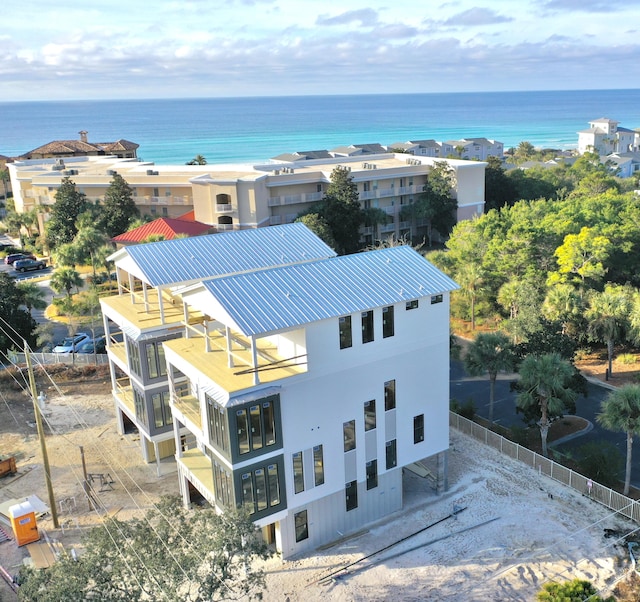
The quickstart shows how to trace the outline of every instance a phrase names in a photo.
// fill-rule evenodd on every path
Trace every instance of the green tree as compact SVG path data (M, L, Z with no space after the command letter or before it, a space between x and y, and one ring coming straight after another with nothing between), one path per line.
M537 152L534 146L530 142L526 141L521 141L515 150L514 157L516 163L519 164L536 158Z
M104 195L104 202L101 208L99 223L99 227L111 238L127 231L131 226L134 220L140 218L140 212L134 201L132 188L128 184L121 175L116 173L113 177Z
M538 594L536 598L538 602L614 602L613 598L604 599L597 594L597 590L589 581L577 579L563 583L551 582L546 583Z
M607 285L604 291L600 292L595 291L590 294L587 309L585 314L588 324L587 332L590 339L594 341L605 343L607 348L609 374L612 374L612 362L615 343L625 337L629 324L629 315L631 307L631 292L627 287L616 285Z
M35 337L34 332L36 323L29 313L19 307L26 305L24 295L8 273L0 273L0 315L2 319L0 331L0 352L4 353L10 349L22 349L25 341L32 347L35 343Z
M187 162L186 161L186 165L206 165L207 161L205 157L199 154L197 154L193 159Z
M9 195L9 189L10 175L8 170L5 166L0 169L0 180L3 186L3 197L6 201Z
M295 221L300 222L307 226L310 230L325 242L330 248L335 248L336 245L330 226L322 216L317 213L308 213L298 217Z
M356 185L353 181L350 170L342 166L336 166L330 176L331 180L323 199L316 211L326 222L335 242L335 250L340 254L350 254L359 250L359 228L364 218L359 201L359 196Z
M82 285L83 281L79 273L71 267L63 267L55 270L50 280L50 285L53 290L58 293L66 292L67 299L71 301L71 290L75 287L77 292Z
M610 253L611 243L609 239L604 236L598 235L594 228L583 227L578 234L569 234L565 236L563 244L555 251L558 264L558 271L561 278L567 276L574 275L580 278L580 283L583 287L587 278L597 282L603 278L606 272L604 264Z
M17 286L22 295L23 300L22 303L26 307L29 314L31 317L33 309L41 310L46 308L47 304L45 300L45 293L43 289L34 282L27 281L17 282Z
M504 206L511 206L517 199L517 192L512 180L507 176L502 164L500 158L491 156L487 160L487 166L485 169L485 205L484 210L487 212L492 209L498 209Z
M471 328L475 331L476 319L476 303L479 297L484 291L485 277L485 273L481 266L474 264L465 264L456 272L455 279L460 286L460 292L464 298L468 299L470 308L469 313L471 321Z
M53 255L56 265L61 266L66 266L75 268L75 266L82 263L82 259L79 248L74 242L60 244L53 253Z
M85 195L77 190L75 183L68 177L64 177L61 182L60 187L55 195L55 201L51 209L49 220L47 221L46 230L47 241L50 247L54 248L61 244L72 242L77 233L76 220L83 213L89 209L89 205Z
M443 236L448 236L456 222L457 201L452 196L451 191L455 184L455 172L445 161L437 161L429 173L424 189L415 202L411 207L417 217L425 219L427 226L427 235L429 247L432 246L434 230L438 232Z
M82 217L78 223L79 229L74 241L76 247L83 264L90 263L92 268L94 281L96 276L96 267L98 263L96 256L96 252L100 249L105 242L105 235L101 230L91 224L83 223Z
M512 346L507 336L502 332L479 333L475 339L469 346L464 361L465 369L472 376L488 375L490 384L489 409L489 421L493 423L493 413L495 394L495 383L499 372L513 369L515 362Z
M516 399L517 409L530 417L535 415L540 430L543 456L548 456L547 443L547 437L550 424L554 417L561 416L568 405L574 403L577 396L576 391L571 388L573 375L573 367L557 353L552 353L539 356L528 356L522 363L519 370L520 378L516 386L518 393Z
M20 598L25 602L57 602L61 600L85 600L96 596L102 600L124 601L157 600L179 600L187 602L208 602L216 600L260 600L265 584L264 571L255 566L255 561L268 558L272 553L262 539L258 530L247 516L232 510L219 514L213 509L186 510L178 498L163 498L157 507L152 508L143 519L134 519L127 522L107 517L103 525L90 531L85 543L85 551L75 563L66 555L48 571L21 570Z
M601 413L596 416L597 422L608 430L625 432L627 442L624 495L629 495L632 462L632 454L633 436L640 433L640 385L634 384L628 384L612 391L602 403L601 408Z
M583 304L582 299L574 287L568 284L557 284L548 288L542 307L542 314L548 319L552 321L559 321L562 325L562 333L565 334L571 331L571 325L582 316Z

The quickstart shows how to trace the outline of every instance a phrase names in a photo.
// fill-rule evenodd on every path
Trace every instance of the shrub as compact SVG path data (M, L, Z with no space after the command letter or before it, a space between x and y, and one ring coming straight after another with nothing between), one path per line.
M577 451L577 461L580 472L592 479L604 485L611 487L615 486L618 482L624 466L624 457L618 448L612 443L605 441L598 441L586 444L580 447Z
M537 602L613 602L613 598L604 599L597 594L597 590L589 581L576 579L562 583L552 582L546 583L537 595Z
M635 363L636 363L637 359L635 354L629 353L624 353L617 356L617 361L625 365L631 365Z

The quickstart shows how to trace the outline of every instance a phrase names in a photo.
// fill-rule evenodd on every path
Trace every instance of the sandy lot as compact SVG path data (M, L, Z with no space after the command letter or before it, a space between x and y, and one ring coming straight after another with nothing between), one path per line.
M364 600L531 601L544 582L580 577L590 580L605 593L629 568L623 538L637 528L589 499L569 490L459 433L451 431L449 492L437 496L425 481L408 472L405 476L405 510L369 527L367 531L308 557L283 562L276 556L266 563L268 586L264 599L285 602L325 599L348 602ZM119 436L115 429L112 401L106 381L101 388L91 384L80 394L59 394L50 389L46 412L50 433L47 439L57 500L67 499L66 510L59 515L66 531L54 530L48 518L38 524L67 547L77 544L84 529L100 522L100 514L89 510L82 492L80 446L84 448L88 472L112 475L114 488L97 493L108 512L123 518L142 512L163 494L177 492L177 478L170 465L163 465L164 476L157 478L155 465L142 464L136 436ZM46 503L46 490L29 400L9 401L0 394L0 451L18 455L18 476L0 479L0 502L36 493ZM452 514L454 506L466 509L383 553L325 580L326 575ZM12 542L0 543L0 564L15 573L25 551ZM0 599L11 599L8 588L0 581Z

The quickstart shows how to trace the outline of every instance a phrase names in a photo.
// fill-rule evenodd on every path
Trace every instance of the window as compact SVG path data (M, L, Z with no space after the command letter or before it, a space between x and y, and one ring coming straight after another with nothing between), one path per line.
M242 474L242 503L249 513L250 514L256 513L255 512L253 482L251 472Z
M318 486L324 484L324 472L323 451L323 447L324 446L321 445L313 447L314 474L314 482L315 486Z
M154 379L162 376L166 376L167 373L164 349L161 342L151 343L145 345L145 349L147 365L149 376L149 378Z
M159 188L153 188L153 195L151 196L158 197L159 195Z
M373 315L373 311L369 309L369 311L361 313L362 329L362 342L363 344L374 341Z
M229 452L229 443L227 435L227 429L226 425L227 419L225 409L214 401L211 397L205 395L207 403L208 415L208 422L209 436L211 444L218 449L224 452Z
M127 352L129 360L129 366L132 372L138 376L142 376L141 371L141 365L139 349L136 343L128 338L127 337L126 342Z
M422 414L414 417L414 444L416 444L424 441L424 414Z
M382 308L383 324L383 338L386 338L394 336L394 306L390 306Z
M396 408L396 388L395 379L385 382L384 386L385 412Z
M295 532L296 542L301 542L309 537L308 530L308 526L307 509L302 511L294 514Z
M347 483L345 487L345 492L346 510L349 511L354 509L358 507L357 492L357 481L352 481Z
M226 469L216 462L214 462L213 465L214 480L215 496L216 502L223 507L231 507L232 503L232 478L230 473Z
M145 399L144 394L139 391L134 387L133 390L134 402L136 417L142 424L148 428L148 419Z
M386 462L386 470L389 470L397 466L397 443L395 438L393 440L386 442L385 446Z
M277 464L272 464L267 466L267 470L269 490L269 505L273 507L280 504L280 491L278 473L278 468Z
M276 424L275 405L274 401L262 401L245 408L236 410L235 415L236 427L238 438L238 453L241 455L262 450L263 448L276 444L277 435L276 432Z
M254 473L256 489L255 491L256 495L257 507L257 511L259 512L266 509L268 507L267 496L267 492L266 477L264 469L260 468L255 470Z
M152 394L151 398L153 407L154 417L154 424L156 428L161 428L173 423L171 411L169 403L169 391L163 391L163 392Z
M304 491L304 478L303 459L302 452L297 452L292 455L294 478L294 491L296 494Z
M162 213L163 217L167 217L168 215L168 208L166 207L162 207Z
M339 329L340 345L340 349L343 349L352 347L352 333L351 316L345 316L339 318Z
M431 296L431 304L443 303L443 295L441 294L437 294L439 295L435 295Z
M378 487L377 460L373 460L366 463L366 489L368 490Z
M376 428L376 405L375 400L372 400L364 402L364 413L365 431L372 430Z
M250 449L249 441L248 420L247 411L244 409L236 411L236 421L238 437L238 443L239 453L241 454L249 453Z
M407 301L405 307L406 310L410 310L418 308L418 301L416 298L415 300Z
M344 449L344 453L355 449L356 445L355 420L353 420L343 423Z

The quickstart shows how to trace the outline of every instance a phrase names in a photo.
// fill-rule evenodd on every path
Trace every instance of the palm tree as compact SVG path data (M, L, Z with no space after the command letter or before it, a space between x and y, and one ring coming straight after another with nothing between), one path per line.
M205 157L200 154L197 154L194 158L186 163L186 165L206 165L207 161Z
M520 368L520 379L517 385L519 392L516 398L516 406L525 411L532 411L537 407L540 418L538 422L540 430L543 456L548 456L547 443L547 437L550 424L550 415L560 415L569 403L573 403L577 397L577 393L570 388L574 372L571 364L556 353L552 353L539 356L531 355L524 359Z
M465 368L471 376L479 376L488 373L490 384L489 422L493 422L493 415L495 384L498 372L512 369L515 361L512 347L508 337L503 332L495 332L491 333L480 333L470 345L464 360Z
M612 374L612 361L615 342L623 338L628 328L628 319L631 306L629 290L624 286L608 285L603 292L593 292L589 300L589 306L585 314L588 324L587 332L590 339L594 341L603 342L607 345L608 363L609 374Z
M66 291L68 300L71 300L71 290L75 287L77 292L83 281L79 273L71 267L63 267L55 270L51 278L50 283L51 288L56 292L59 293Z
M478 297L484 290L483 286L484 282L484 272L482 268L479 264L469 263L465 263L455 275L455 279L461 287L461 293L470 300L470 305L471 328L475 331L475 305Z
M581 315L582 305L582 301L581 297L572 285L564 283L559 283L549 288L546 297L542 306L542 312L545 317L552 321L559 321L562 325L562 333L566 334L569 326L571 322Z
M29 315L31 315L33 309L41 310L46 308L47 304L45 300L45 291L33 282L24 281L17 283L17 287L23 295L23 303L27 308Z
M74 240L74 244L78 247L82 256L90 258L94 281L96 277L96 252L106 241L106 235L99 229L92 225L84 225L79 230Z
M628 495L630 487L632 456L633 434L640 434L640 385L634 384L627 384L611 392L603 402L601 406L602 412L596 416L596 420L604 427L609 430L626 432L627 440L626 467L625 474L624 495Z

